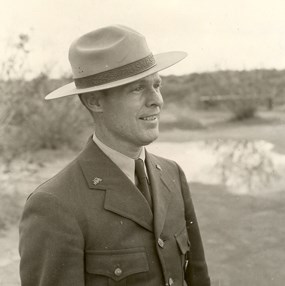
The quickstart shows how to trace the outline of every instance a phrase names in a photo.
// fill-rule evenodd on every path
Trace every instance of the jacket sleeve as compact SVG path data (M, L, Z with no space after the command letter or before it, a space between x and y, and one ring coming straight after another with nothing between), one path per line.
M211 284L205 259L204 251L201 237L197 220L189 188L185 175L181 168L179 167L180 178L181 180L182 194L184 199L185 209L185 216L187 229L191 247L190 252L187 254L189 262L187 267L185 271L185 278L188 285L195 286L208 286Z
M65 286L69 285L84 286L84 240L81 230L73 213L57 199L54 195L44 192L37 192L27 200L20 224L20 237L19 250L21 259L20 264L20 273L22 286Z

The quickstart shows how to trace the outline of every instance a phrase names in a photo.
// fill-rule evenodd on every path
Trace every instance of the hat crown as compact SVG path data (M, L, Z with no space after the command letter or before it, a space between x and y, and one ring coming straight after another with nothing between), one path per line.
M81 94L113 88L127 84L156 73L173 65L185 58L187 53L179 51L164 52L159 54L153 55L149 49L144 36L132 29L121 25L116 25L99 29L88 33L80 37L71 44L69 51L69 59L73 73L74 81L59 88L48 94L45 98L47 100L70 95Z
M149 56L151 52L148 47L144 36L137 32L127 27L120 25L110 26L99 29L86 34L80 37L72 43L69 52L69 59L72 69L74 78L81 78L97 74L123 66L132 63Z

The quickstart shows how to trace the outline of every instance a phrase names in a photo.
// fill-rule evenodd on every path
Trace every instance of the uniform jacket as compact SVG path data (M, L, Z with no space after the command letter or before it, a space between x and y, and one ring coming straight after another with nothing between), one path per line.
M30 195L26 203L20 224L20 271L22 286L147 286L177 285L206 286L210 285L200 234L187 182L183 173L176 163L147 153L146 158L148 173L152 188L153 210L151 210L142 194L120 169L101 151L93 141L89 140L85 148L75 160L54 177L42 185Z

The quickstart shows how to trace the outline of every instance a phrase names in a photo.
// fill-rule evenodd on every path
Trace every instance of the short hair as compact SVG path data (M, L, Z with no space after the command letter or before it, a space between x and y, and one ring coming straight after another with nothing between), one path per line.
M78 94L78 96L80 100L84 107L88 110L91 115L93 119L94 121L95 119L94 112L91 110L90 109L86 104L83 99L83 97L90 94L93 94L99 91L92 91L91 92L80 94ZM104 94L105 97L108 93L108 89L104 90L101 90L100 92Z

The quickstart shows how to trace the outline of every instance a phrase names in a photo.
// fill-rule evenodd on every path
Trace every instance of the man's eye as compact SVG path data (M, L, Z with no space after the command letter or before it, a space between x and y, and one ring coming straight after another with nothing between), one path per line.
M138 92L142 90L143 88L143 86L138 86L134 88L133 91Z

